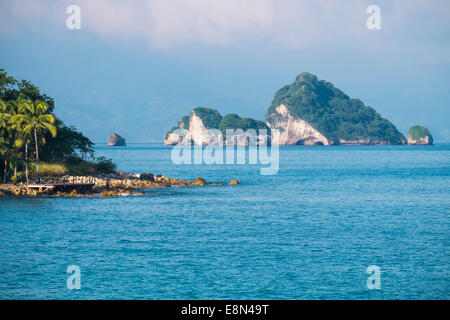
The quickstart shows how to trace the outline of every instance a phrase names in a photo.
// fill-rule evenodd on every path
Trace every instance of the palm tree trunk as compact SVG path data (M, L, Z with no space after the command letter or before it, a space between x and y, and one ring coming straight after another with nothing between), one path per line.
M4 165L3 179L3 183L6 183L7 181L7 170L9 154L9 152L8 150L5 154Z
M38 146L37 135L37 131L35 127L34 130L35 145L36 151L36 174L37 182L39 182L40 181L39 176L39 159Z
M7 181L7 171L8 159L8 155L7 153L5 154L4 165L3 181L3 183L6 183Z
M29 180L28 163L28 142L26 142L25 145L25 159L26 175L26 183L27 185L29 184Z
M17 168L18 154L18 150L19 149L15 148L15 155L14 170L14 177L17 177Z

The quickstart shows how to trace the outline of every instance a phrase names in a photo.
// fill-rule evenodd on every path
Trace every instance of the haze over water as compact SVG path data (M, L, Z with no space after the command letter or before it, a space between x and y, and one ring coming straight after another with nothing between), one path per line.
M261 176L258 165L174 165L170 160L171 148L156 144L132 144L127 147L96 146L96 156L105 156L117 162L119 170L130 172L147 172L191 180L199 176L210 182L227 182L236 178L241 184L237 186L215 186L180 188L158 188L147 190L145 196L113 198L32 198L0 197L0 299L77 299L82 298L101 299L434 299L450 299L449 213L450 203L450 144L438 144L434 146L280 147L280 168L277 175ZM78 265L81 269L81 290L68 290L66 285L68 265ZM366 269L370 264L381 267L381 290L368 290Z

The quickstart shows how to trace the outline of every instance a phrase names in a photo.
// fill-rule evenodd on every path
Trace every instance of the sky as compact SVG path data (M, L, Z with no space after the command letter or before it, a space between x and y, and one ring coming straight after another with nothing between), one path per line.
M164 134L194 107L205 106L217 109L222 115L232 113L263 120L277 89L293 82L299 73L306 71L332 83L351 97L360 99L393 123L405 135L411 126L418 124L428 127L436 141L450 141L450 91L447 86L450 70L450 1L319 0L313 1L287 0L137 0L124 1L113 0L0 0L0 66L17 79L27 79L39 87L42 92L55 98L55 114L68 125L74 126L97 143L105 143L110 132L118 132L130 142L162 142ZM371 4L380 7L380 29L370 30L367 26L367 9ZM70 4L80 7L80 29L67 29L67 19L72 15L66 12Z

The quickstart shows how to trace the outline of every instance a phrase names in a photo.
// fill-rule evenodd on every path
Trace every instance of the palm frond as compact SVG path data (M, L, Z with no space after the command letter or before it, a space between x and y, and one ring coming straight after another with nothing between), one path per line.
M57 129L56 126L55 126L50 123L44 122L40 123L39 125L42 127L46 129L51 133L52 137L56 137L57 133Z
M47 103L43 101L36 101L34 102L35 110L35 114L38 115L38 114L43 115L47 114L49 107Z
M45 122L53 124L55 121L55 117L53 115L49 114L42 114L44 115L39 115L36 120L37 123L43 123Z

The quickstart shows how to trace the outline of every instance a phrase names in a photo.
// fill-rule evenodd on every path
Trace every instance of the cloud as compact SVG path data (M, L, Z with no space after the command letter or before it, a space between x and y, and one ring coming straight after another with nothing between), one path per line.
M144 38L152 47L168 48L184 44L195 44L219 46L245 43L249 41L267 41L291 47L300 47L321 41L329 41L347 34L354 38L365 31L365 21L366 17L364 1L351 3L335 0L317 0L313 1L283 0L154 0L145 1L141 0L128 2L103 0L97 1L81 0L79 4L86 19L85 27L102 36L123 38L127 36Z
M207 45L227 45L245 37L266 33L271 26L272 20L270 1L253 1L231 0L224 1L212 0L191 0L151 1L117 2L103 0L99 1L80 1L80 5L86 16L86 26L99 35L111 37L119 37L128 36L144 38L152 47L171 47L183 44L197 43Z
M44 21L65 28L65 8L71 4L79 4L82 14L82 30L91 32L102 38L123 41L144 41L154 48L171 49L180 45L188 44L212 46L220 46L240 44L254 41L274 43L286 47L304 47L309 45L348 42L369 45L374 41L369 39L366 24L366 9L374 1L364 0L350 1L328 0L303 1L297 0L140 0L129 1L109 0L66 0L57 2L49 0L23 0L19 1L5 0L0 5L0 25L4 31L14 31L21 28L39 28ZM384 36L384 41L400 36L415 39L428 39L439 30L449 30L448 16L450 7L449 3L443 0L427 1L389 1L379 0L382 17L382 31L376 31Z

